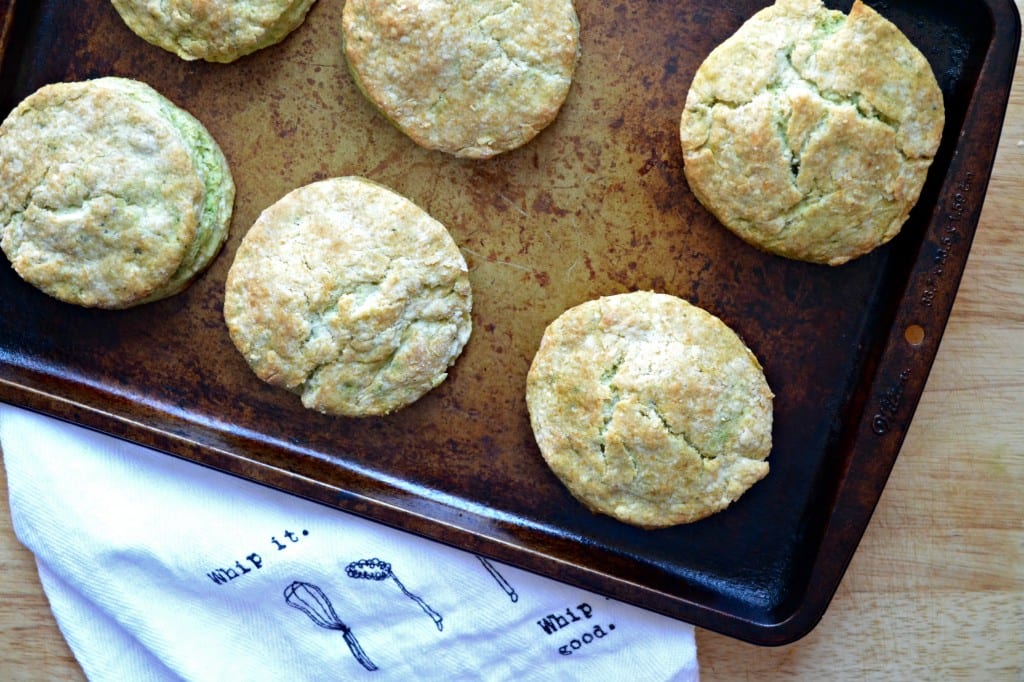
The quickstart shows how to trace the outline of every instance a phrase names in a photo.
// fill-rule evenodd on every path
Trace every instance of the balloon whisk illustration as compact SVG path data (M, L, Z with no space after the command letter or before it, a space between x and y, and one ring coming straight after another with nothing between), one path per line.
M320 588L313 584L294 580L284 591L284 597L287 604L303 612L319 627L342 632L343 637L352 654L366 670L371 671L377 670L377 666L369 659L359 644L351 630L338 616L331 602Z
M377 581L383 581L389 578L398 586L404 595L418 604L422 610L432 618L436 625L438 630L443 630L442 616L435 611L420 598L409 591L394 574L390 563L376 558L354 561L346 567L346 574L351 578Z

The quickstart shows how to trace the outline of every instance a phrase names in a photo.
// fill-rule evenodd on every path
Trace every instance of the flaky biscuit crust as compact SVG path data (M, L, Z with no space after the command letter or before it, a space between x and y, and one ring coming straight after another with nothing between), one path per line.
M928 62L897 27L858 0L848 16L825 8L819 0L780 0L755 15L711 53L695 74L680 123L686 179L695 195L725 226L756 247L790 258L833 265L845 263L891 240L899 231L917 201L941 138L944 121L943 98Z
M226 63L279 42L300 25L315 0L112 0L113 5L131 30L146 41L176 54L183 59Z
M149 87L126 79L106 78L89 81L46 85L22 101L0 127L0 243L16 271L25 280L49 294L67 302L90 307L119 308L135 305L158 292L180 268L196 237L205 198L205 187L195 168L192 153L171 121L145 98L131 97L131 89Z
M569 92L579 50L579 23L571 0L489 0L452 2L441 0L348 0L344 6L343 27L346 58L358 87L395 125L421 146L468 158L485 158L522 146L554 120Z
M224 315L233 341L260 379L300 394L305 407L329 414L349 416L384 415L411 403L442 382L471 333L471 292L466 263L445 227L407 199L364 178L348 177L319 181L292 191L262 213L240 244L227 278Z
M544 459L573 495L592 510L640 527L654 528L692 522L722 510L768 473L772 422L772 394L757 359L733 331L715 316L674 296L649 292L635 292L591 300L568 310L547 327L528 374L526 396L532 428Z

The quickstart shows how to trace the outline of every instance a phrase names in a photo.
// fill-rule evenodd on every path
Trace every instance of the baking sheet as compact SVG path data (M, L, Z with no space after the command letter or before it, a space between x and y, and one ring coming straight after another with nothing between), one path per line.
M705 55L766 2L577 2L583 52L572 91L556 122L525 147L487 161L462 161L417 147L387 123L356 91L341 57L341 0L318 0L303 26L282 43L228 65L189 63L141 41L125 27L108 1L1 0L0 116L43 83L119 74L144 80L204 121L232 164L238 191L230 241L209 271L179 297L126 311L82 310L47 298L0 263L0 398L72 421L755 643L780 645L805 635L822 616L880 495L927 377L977 225L1011 80L1021 25L1013 2L877 2L873 6L900 26L930 60L945 95L947 122L943 142L918 207L896 241L840 269L797 263L757 252L728 233L697 203L685 184L676 129L689 82ZM776 397L771 473L728 510L696 524L645 532L586 512L547 470L532 439L523 396L526 372L545 326L565 309L592 297L649 288L681 296L719 316L738 332L761 360ZM238 242L261 210L295 187L327 176L362 174L405 194L447 226L471 267L474 333L446 382L416 404L387 418L355 420L327 417L303 410L294 396L258 382L232 345L221 317L224 280Z

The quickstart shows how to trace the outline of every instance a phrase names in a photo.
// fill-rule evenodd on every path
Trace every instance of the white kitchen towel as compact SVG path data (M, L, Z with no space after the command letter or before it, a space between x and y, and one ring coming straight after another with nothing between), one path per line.
M61 631L91 680L435 680L697 680L698 670L693 626L631 606L110 437L0 403L0 439L7 471L12 521L19 539L35 554L42 583Z

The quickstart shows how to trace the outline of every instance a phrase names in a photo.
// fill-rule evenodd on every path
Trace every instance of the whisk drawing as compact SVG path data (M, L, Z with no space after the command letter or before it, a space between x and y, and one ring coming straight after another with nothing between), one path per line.
M305 613L317 626L327 629L340 631L353 656L367 671L373 671L378 669L365 653L349 627L339 618L326 594L317 585L299 581L293 581L284 591L284 597L287 604Z
M351 562L346 568L346 573L350 578L377 581L383 581L390 578L400 589L405 596L416 602L425 613L431 617L439 631L443 630L443 620L441 615L435 611L424 601L419 597L412 593L405 587L394 573L390 563L377 558L372 558Z

